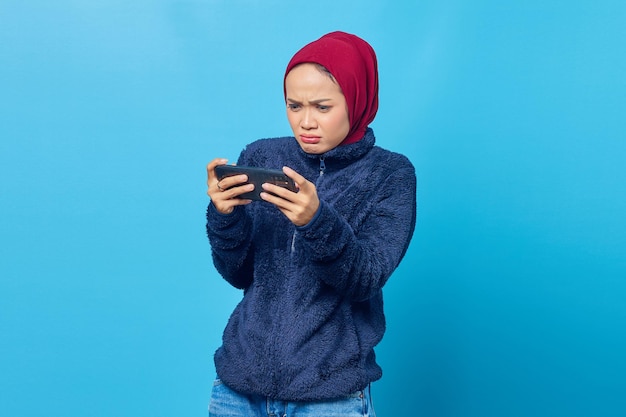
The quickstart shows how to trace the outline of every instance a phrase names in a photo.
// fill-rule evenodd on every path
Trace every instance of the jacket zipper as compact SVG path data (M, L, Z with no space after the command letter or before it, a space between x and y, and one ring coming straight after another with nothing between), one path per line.
M320 177L323 176L326 169L325 160L323 156L321 156L319 157L320 165Z
M298 231L294 229L294 231L292 237L291 245L291 249L290 253L292 257L293 256L295 252L295 243L297 232Z

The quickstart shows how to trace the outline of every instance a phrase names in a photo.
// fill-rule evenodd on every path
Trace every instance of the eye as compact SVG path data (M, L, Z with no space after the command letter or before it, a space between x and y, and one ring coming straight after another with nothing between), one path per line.
M292 111L296 111L299 110L301 106L299 104L295 103L287 103L287 108Z
M319 111L324 112L328 112L331 108L331 106L322 105L318 105L317 107Z

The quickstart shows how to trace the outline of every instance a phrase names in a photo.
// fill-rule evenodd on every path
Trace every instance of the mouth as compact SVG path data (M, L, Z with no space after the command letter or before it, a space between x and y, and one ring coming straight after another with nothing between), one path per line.
M321 137L312 135L300 135L300 139L303 143L310 144L315 144L320 142Z

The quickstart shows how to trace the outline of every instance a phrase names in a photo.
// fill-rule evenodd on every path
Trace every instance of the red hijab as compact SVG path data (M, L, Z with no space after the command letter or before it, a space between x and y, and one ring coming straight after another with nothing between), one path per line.
M346 100L349 114L350 128L348 135L340 145L344 145L354 143L362 139L369 124L374 120L378 107L378 81L377 60L374 50L366 41L352 34L336 31L325 35L318 39L306 45L294 55L287 66L285 77L296 66L303 63L316 63L325 67L333 76L341 89ZM284 88L285 100L286 98L286 89Z

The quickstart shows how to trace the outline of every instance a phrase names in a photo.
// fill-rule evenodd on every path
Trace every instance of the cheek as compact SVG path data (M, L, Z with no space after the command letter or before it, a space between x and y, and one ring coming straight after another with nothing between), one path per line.
M287 109L286 115L288 120L288 123L293 127L296 122L295 116L294 113Z
M337 132L343 134L345 137L349 131L350 127L349 120L346 115L346 117L338 117L335 121L334 125L335 129Z

